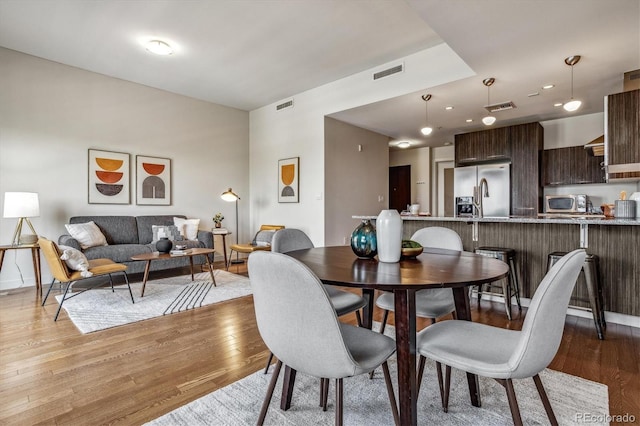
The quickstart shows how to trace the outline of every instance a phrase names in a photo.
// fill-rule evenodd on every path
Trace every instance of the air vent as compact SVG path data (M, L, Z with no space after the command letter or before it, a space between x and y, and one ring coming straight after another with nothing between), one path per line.
M506 101L508 102L503 102L495 104L485 106L485 109L492 113L516 108L516 105L511 101Z
M373 74L373 80L377 80L397 73L403 72L403 64L400 64L382 71L377 72Z
M293 99L291 99L287 101L280 104L276 106L276 110L278 111L282 111L281 110L293 107Z

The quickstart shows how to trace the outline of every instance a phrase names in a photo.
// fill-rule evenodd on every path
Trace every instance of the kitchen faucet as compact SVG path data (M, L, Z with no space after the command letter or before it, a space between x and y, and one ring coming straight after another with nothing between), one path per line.
M474 186L473 195L473 204L478 214L478 217L483 218L483 197L489 197L489 191L487 179L483 177L480 181L478 186ZM484 195L482 191L484 185Z

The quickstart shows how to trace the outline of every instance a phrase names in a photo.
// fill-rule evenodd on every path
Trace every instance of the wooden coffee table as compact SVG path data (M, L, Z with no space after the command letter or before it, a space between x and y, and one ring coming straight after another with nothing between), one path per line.
M177 257L184 257L182 256L189 257L192 282L194 279L193 256L204 255L206 259L206 264L209 270L214 286L216 285L213 269L213 265L209 257L210 253L211 255L215 252L213 249L205 248L191 248L186 254L177 256L166 253L160 253L156 252L137 255L131 257L131 260L138 261L146 261L144 273L143 284L140 297L143 297L150 270L151 262L155 260L170 259Z

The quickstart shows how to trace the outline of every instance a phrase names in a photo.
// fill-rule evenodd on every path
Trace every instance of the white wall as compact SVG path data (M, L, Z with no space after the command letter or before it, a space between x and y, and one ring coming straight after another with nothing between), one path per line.
M449 166L454 167L455 154L454 145L448 146L436 147L431 150L432 162L432 180L430 185L432 192L432 199L431 212L433 216L444 216L444 190L442 182L444 182L444 175L443 171L438 169L438 163L450 163Z
M279 102L250 112L251 212L251 223L254 230L261 223L277 223L309 229L309 234L315 245L324 245L325 228L324 199L336 195L325 192L324 117L329 114L431 87L474 75L469 67L446 45L442 44L365 72L359 73L305 92L292 95L295 107L277 112L275 107ZM300 156L300 202L296 204L278 204L276 196L277 185L276 174L278 159ZM403 61L406 71L373 82L372 73L386 68ZM355 183L362 176L352 176ZM373 169L370 173L385 173Z
M351 234L361 221L352 219L352 215L374 216L388 207L388 196L389 137L327 117L325 121L325 192L333 195L325 200L325 246L349 244Z
M389 157L389 167L408 165L411 166L411 204L420 204L420 211L423 212L429 211L431 203L430 175L431 171L430 147L405 150L395 150L390 152Z
M230 186L241 195L241 240L250 239L247 227L249 212L244 202L250 200L249 185L249 113L201 101L48 61L6 49L0 48L0 193L4 203L4 191L31 191L39 193L41 216L32 220L36 231L41 235L53 239L65 232L64 224L70 216L95 214L110 215L182 214L201 219L201 229L212 228L212 216L219 211L225 215L224 225L235 232L235 204L221 201L220 194ZM131 205L87 204L88 148L129 153L131 164ZM172 206L136 206L135 201L135 155L157 156L171 159L172 173ZM29 250L7 252L0 277L1 289L35 284ZM0 219L0 244L9 244L16 224L16 219ZM46 265L43 271L43 282L51 281ZM19 270L24 275L24 285L20 277Z

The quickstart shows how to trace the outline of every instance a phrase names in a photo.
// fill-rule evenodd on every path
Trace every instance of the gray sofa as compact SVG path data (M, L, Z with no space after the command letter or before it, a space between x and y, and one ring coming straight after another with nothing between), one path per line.
M72 247L82 251L88 259L105 258L127 265L127 273L136 273L144 271L146 261L132 261L130 256L157 251L153 240L152 225L174 225L173 217L187 218L182 215L155 215L151 216L79 216L70 218L69 223L75 224L93 221L100 229L106 238L108 245L104 246L92 247L82 250L80 244L70 235L63 235L58 238L58 244ZM151 262L151 270L162 270L189 266L189 257L175 257L167 260L158 260ZM200 247L205 248L213 248L213 234L209 231L198 230L197 240L184 240L179 242L190 248ZM205 263L205 256L193 256L194 264L200 264Z

